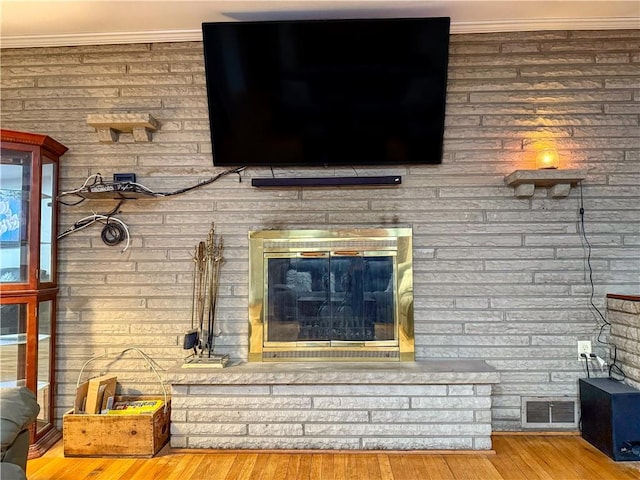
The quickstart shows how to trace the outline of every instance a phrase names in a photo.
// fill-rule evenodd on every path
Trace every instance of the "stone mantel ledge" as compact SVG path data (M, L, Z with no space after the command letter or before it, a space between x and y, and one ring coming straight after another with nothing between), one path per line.
M492 384L500 382L499 372L482 360L451 360L447 359L389 363L371 362L358 362L342 363L338 362L290 363L285 362L245 363L231 364L223 368L188 368L176 367L163 372L165 381L174 385L218 385L277 384L295 385L316 384Z

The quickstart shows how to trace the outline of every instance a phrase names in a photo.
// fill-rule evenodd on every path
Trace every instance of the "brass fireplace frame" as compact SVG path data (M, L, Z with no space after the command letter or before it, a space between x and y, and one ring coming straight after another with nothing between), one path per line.
M412 230L409 226L388 228L366 228L331 230L266 230L249 232L249 347L248 360L252 362L285 361L413 361L415 356L413 304ZM267 296L266 259L275 252L285 252L292 254L316 251L320 248L328 249L336 253L360 250L372 255L387 252L395 258L393 271L394 281L395 334L393 340L369 341L349 341L333 342L331 346L321 345L316 342L265 342L265 300Z

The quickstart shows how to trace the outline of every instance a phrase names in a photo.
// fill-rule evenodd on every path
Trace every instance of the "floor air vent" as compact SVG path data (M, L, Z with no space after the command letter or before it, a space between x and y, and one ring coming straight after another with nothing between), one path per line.
M576 429L578 425L577 399L572 397L522 397L522 427L528 429Z

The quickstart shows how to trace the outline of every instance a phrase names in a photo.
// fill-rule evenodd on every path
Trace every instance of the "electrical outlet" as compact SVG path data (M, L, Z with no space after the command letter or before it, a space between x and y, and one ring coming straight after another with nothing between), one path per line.
M578 341L577 343L578 355L578 360L583 361L584 361L584 358L580 355L584 353L588 358L592 351L591 341Z

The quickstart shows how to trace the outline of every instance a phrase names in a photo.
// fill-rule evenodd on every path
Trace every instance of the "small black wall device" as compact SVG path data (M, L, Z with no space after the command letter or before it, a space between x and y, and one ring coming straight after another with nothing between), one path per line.
M581 410L582 435L584 439L616 461L640 461L640 391L620 382L606 378L579 379Z

